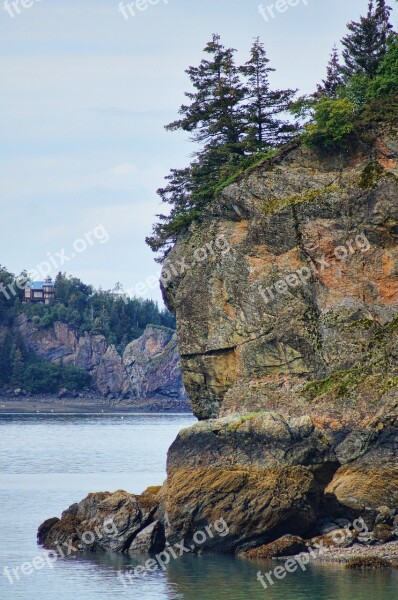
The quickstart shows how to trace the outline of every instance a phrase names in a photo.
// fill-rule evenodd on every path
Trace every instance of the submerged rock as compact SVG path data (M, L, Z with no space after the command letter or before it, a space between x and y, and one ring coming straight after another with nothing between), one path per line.
M388 569L393 567L398 569L398 564L393 562L389 560L384 559L375 557L359 557L351 560L347 562L346 567L348 569L373 570L377 570Z

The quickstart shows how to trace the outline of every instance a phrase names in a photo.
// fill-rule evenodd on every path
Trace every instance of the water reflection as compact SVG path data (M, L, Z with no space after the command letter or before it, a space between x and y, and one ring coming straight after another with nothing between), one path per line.
M186 556L170 562L165 571L159 570L144 577L140 576L124 587L117 578L117 573L144 564L147 557L130 557L99 555L94 556L89 555L78 560L94 565L118 582L120 593L133 598L139 590L139 597L147 599L188 600L258 600L266 598L273 600L306 600L310 599L325 600L368 600L371 589L372 600L396 600L397 596L398 573L394 571L376 572L347 572L344 566L336 564L318 564L307 567L305 572L300 571L289 574L282 580L272 579L276 582L265 590L257 579L257 571L266 572L273 571L279 563L275 561L250 561L233 557L213 556Z

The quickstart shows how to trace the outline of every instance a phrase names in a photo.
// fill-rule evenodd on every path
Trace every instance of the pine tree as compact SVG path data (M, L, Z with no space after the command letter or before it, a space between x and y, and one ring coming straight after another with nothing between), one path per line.
M376 7L373 0L369 2L368 11L366 17L361 17L359 22L352 22L348 24L349 34L343 38L342 43L344 47L343 56L345 63L341 70L346 79L356 75L365 75L370 77L374 77L387 50L387 42L393 27L390 22L390 16L391 8L387 6L385 0L376 0Z
M241 103L246 92L240 78L240 73L234 62L235 50L222 45L218 34L214 34L203 51L211 58L203 59L198 67L190 67L186 70L195 91L185 94L191 104L181 106L179 112L182 117L166 126L169 131L182 130L192 133L192 140L202 144L202 148L195 154L195 159L188 168L180 169L173 169L166 178L167 186L158 190L162 202L172 207L169 215L157 215L159 221L153 228L152 235L145 240L154 252L173 244L179 231L199 216L200 212L214 197L214 192L222 176L228 176L230 168L237 165L245 153L242 141L245 127Z
M337 92L344 84L344 79L341 72L341 68L337 46L335 45L332 51L327 68L327 74L326 79L322 80L322 84L317 86L317 91L315 95L317 97L321 96L329 98L336 98Z
M213 145L228 146L230 153L244 154L240 144L242 133L242 119L239 106L244 94L243 86L240 81L238 69L235 64L234 59L235 50L221 45L219 34L214 35L203 51L210 55L210 59L203 59L198 67L189 67L186 72L189 76L195 91L186 93L186 97L191 101L190 105L182 105L179 112L183 117L165 127L169 130L181 130L193 133L192 140L196 142L202 142Z
M394 34L389 41L387 52L383 60L376 76L372 81L369 90L369 98L381 98L389 95L398 93L398 35Z
M214 197L215 190L222 179L227 178L236 165L236 161L239 160L238 155L231 153L227 144L222 146L208 146L201 152L197 156L190 166L184 169L172 169L170 173L166 178L168 184L157 192L163 203L171 205L171 210L168 215L158 214L159 222L153 226L152 235L146 238L146 242L155 253L162 248L166 249L174 244L179 231L187 226L195 219L200 217L203 209Z
M286 111L297 90L271 90L269 80L269 73L276 70L269 66L270 61L267 56L264 44L257 38L252 47L249 61L240 68L240 72L246 77L245 100L244 112L246 125L246 132L245 146L250 152L254 152L276 146L287 141L297 132L295 127L276 117Z

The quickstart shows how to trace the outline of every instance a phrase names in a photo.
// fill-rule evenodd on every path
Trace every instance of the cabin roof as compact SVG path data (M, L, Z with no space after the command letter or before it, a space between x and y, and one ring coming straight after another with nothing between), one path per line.
M53 286L53 283L50 283L42 281L36 281L34 282L30 282L28 283L28 287L33 290L42 290L45 285L49 286L49 285Z

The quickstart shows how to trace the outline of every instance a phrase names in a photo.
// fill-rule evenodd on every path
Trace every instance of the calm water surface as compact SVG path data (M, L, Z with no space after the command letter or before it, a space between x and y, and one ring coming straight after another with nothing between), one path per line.
M15 568L39 555L43 550L37 547L35 542L37 526L46 518L59 515L68 506L93 491L124 489L138 493L149 485L161 484L165 476L166 451L180 429L194 422L193 416L169 415L97 415L0 415L0 600L109 600L119 599L156 600L258 600L268 598L275 600L398 600L398 572L372 573L348 573L339 566L314 566L304 572L291 574L265 591L257 581L257 572L273 569L276 563L252 562L231 558L186 556L169 564L166 571L158 571L136 580L126 590L116 576L117 571L137 566L138 562L130 558L106 555L59 559L52 568L47 566L10 584L3 573L4 566Z

